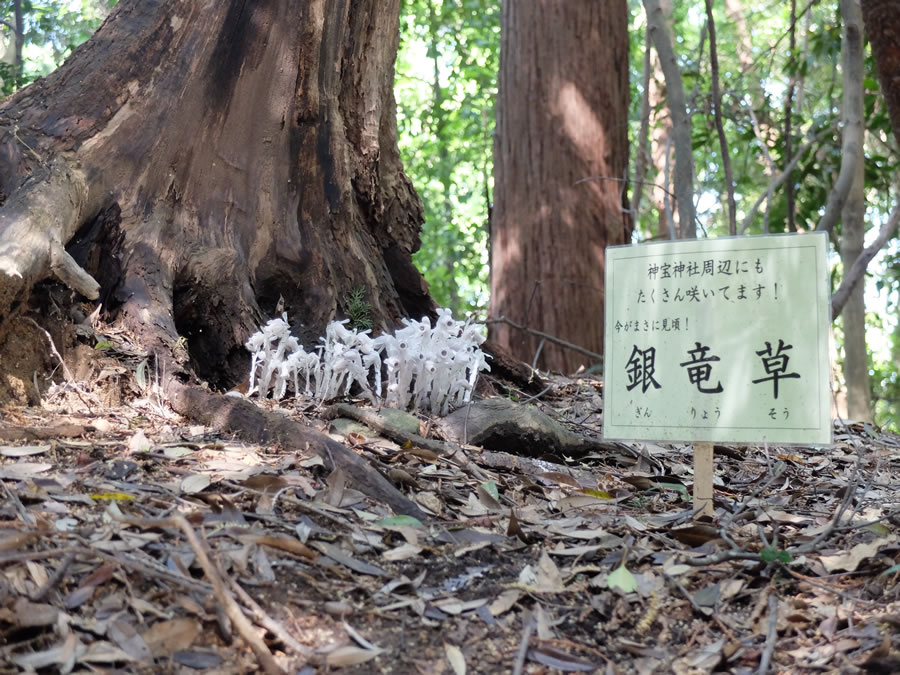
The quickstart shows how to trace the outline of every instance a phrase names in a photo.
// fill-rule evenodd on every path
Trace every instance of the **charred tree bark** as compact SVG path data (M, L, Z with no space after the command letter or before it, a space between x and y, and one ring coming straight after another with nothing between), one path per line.
M504 1L501 12L501 54L495 154L495 202L491 227L491 316L541 331L594 352L603 352L604 247L630 241L631 226L624 211L624 181L627 164L628 55L626 3L622 0L600 3L583 0L561 3ZM492 324L492 337L519 358L531 363L542 340L500 322ZM583 356L546 341L537 364L542 368L570 372L586 362Z
M174 356L215 385L228 386L247 374L243 343L281 298L299 337L311 345L352 289L365 287L375 326L390 329L401 316L420 316L433 308L425 283L411 261L422 219L421 205L402 169L397 147L392 85L400 0L282 0L202 2L122 0L94 36L59 69L0 104L0 195L10 195L0 209L0 329L24 305L35 282L53 275L90 299L101 297L147 348Z

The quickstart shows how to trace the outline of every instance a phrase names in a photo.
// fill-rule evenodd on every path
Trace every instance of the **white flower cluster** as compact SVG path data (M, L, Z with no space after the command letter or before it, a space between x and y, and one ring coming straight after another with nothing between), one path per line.
M420 321L404 320L405 326L394 334L371 338L368 331L359 332L345 327L348 320L330 323L315 353L307 353L297 339L290 334L286 317L270 321L247 341L246 346L252 355L248 395L257 394L282 399L291 385L295 394L302 393L322 401L348 394L355 383L374 404L381 398L384 383L384 405L405 409L411 406L444 415L453 407L469 402L479 371L490 370L480 346L485 339L480 325L454 320L449 309L440 309L434 328L427 317ZM386 382L382 382L382 365L386 373Z

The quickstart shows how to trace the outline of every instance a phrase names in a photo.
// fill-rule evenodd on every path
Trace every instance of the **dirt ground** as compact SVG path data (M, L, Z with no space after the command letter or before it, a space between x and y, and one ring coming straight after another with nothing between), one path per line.
M690 445L623 444L575 457L547 452L536 458L464 444L445 454L390 439L345 421L326 421L312 400L263 403L352 447L432 517L425 521L392 513L306 448L250 445L177 416L161 400L147 356L109 328L54 335L23 318L3 349L0 424L0 672L166 672L531 673L853 673L900 672L900 548L898 541L900 438L867 425L836 422L832 447L716 446L716 518L710 523L692 519ZM603 404L599 379L556 379L540 398L507 391L520 406L534 406L582 437L599 438ZM420 428L433 437L434 420L420 417Z

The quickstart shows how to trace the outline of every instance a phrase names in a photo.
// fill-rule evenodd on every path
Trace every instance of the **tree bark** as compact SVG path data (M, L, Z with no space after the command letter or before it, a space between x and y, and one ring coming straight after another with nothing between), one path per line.
M865 29L873 52L882 92L887 104L895 138L900 142L900 33L900 6L889 0L862 0L861 7Z
M842 315L844 357L843 372L847 390L848 415L853 420L872 421L871 391L869 379L868 352L866 341L864 283L859 283L855 287L844 307ZM862 47L862 17L859 0L840 0L845 39L842 47L844 124L848 127L853 119L862 127L864 115L864 106L861 75L864 70ZM853 178L841 214L841 257L844 270L849 271L864 248L865 229L864 158L862 141L856 147ZM851 33L855 35L855 39L850 38Z
M734 192L734 184L730 154L724 127L722 109L722 99L719 82L719 71L716 36L712 0L706 0L706 10L710 44L711 92L714 108L714 116L720 148L726 191L728 211L729 234L734 237L737 233L736 218L736 208Z
M421 204L402 170L397 145L392 85L400 0L290 0L195 2L122 0L95 35L58 70L0 103L0 195L10 195L0 209L0 330L24 306L35 283L53 274L89 298L94 293L152 350L170 354L216 386L229 386L247 374L243 343L281 299L300 339L311 347L352 290L364 286L375 327L391 328L401 316L419 316L434 309L423 280L411 262L422 218Z
M863 28L859 10L859 0L852 0L848 5L842 0L841 5L844 24L842 35L842 79L844 107L840 171L828 198L825 212L815 229L830 232L841 215L857 173L856 165L863 160L863 125L862 90L864 74L863 51ZM847 101L860 100L859 104L848 106Z
M646 32L646 49L650 51L651 73L648 91L649 97L651 136L651 159L657 175L656 183L662 188L654 188L651 194L651 198L657 210L657 225L656 238L673 240L677 238L679 220L673 190L671 167L673 163L672 120L666 109L666 88L658 54L652 47L653 43L648 26ZM666 26L671 38L673 9L671 0L659 0Z
M631 225L624 210L624 180L627 167L628 54L626 1L600 2L585 0L557 3L504 1L501 10L501 53L495 148L495 204L492 216L491 251L491 316L541 331L594 352L603 352L604 253L607 245L630 242ZM582 355L499 321L492 325L492 336L521 360L532 363L540 347L537 366L566 373L591 363Z
M23 15L22 0L13 0L13 13L15 25L14 36L14 61L13 65L14 81L16 87L21 86L23 73L24 24Z
M660 60L660 65L665 77L667 105L670 115L675 157L674 185L679 217L678 228L678 238L696 238L695 208L693 200L694 196L694 165L691 132L691 121L687 108L681 73L673 47L671 37L667 29L665 14L659 0L643 0L647 18L648 30Z

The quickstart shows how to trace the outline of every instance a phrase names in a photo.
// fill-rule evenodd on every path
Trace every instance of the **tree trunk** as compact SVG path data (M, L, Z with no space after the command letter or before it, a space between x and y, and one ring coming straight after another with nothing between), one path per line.
M651 128L651 158L656 171L656 186L652 192L652 200L657 210L657 229L653 236L662 240L673 240L677 238L679 220L673 191L674 187L672 179L674 160L674 152L672 136L672 120L666 108L666 91L664 77L657 52L652 46L649 27L645 30L646 36L646 47L651 53L650 59L652 72L648 88ZM666 27L671 36L672 29L671 20L673 9L671 0L661 0L660 5L664 15Z
M848 415L851 419L871 422L873 418L869 377L868 352L866 341L864 282L856 285L843 309L842 320L844 343L844 378L847 388ZM862 46L862 15L858 0L841 0L841 11L844 24L844 38L842 47L843 99L845 128L854 123L862 126L864 117L864 104L861 78L864 68ZM865 229L864 154L861 141L856 147L853 178L841 214L841 257L844 270L849 271L864 248ZM853 41L848 37L851 32L856 36Z
M627 4L624 0L600 3L584 0L561 3L520 2L506 0L502 3L500 71L495 148L495 204L492 216L491 251L491 317L504 318L599 353L603 344L604 247L629 242L632 228L623 209L624 180L627 164L628 57ZM531 363L541 344L539 367L570 373L586 362L585 356L503 323L492 324L492 336L519 358Z
M35 283L52 274L89 298L98 297L152 350L173 355L215 385L229 386L248 374L243 343L265 317L273 315L280 298L302 342L312 347L328 321L340 315L347 293L364 287L375 327L391 328L401 316L421 315L434 309L423 280L411 262L422 218L421 204L402 170L397 147L392 85L400 0L284 0L207 2L122 0L94 36L57 71L0 103L0 195L9 195L0 209L0 338L11 315L23 308Z
M896 28L900 19L900 5L890 0L862 0L861 5L865 29L871 46L883 95L887 104L895 138L900 142L900 70L900 35Z
M675 163L674 180L675 197L677 202L678 218L677 232L679 238L696 238L696 231L694 199L694 168L691 123L691 118L688 112L681 72L668 29L666 12L660 0L643 0L647 20L647 29L659 57L659 63L665 78L667 106L671 119L671 132L674 148Z

